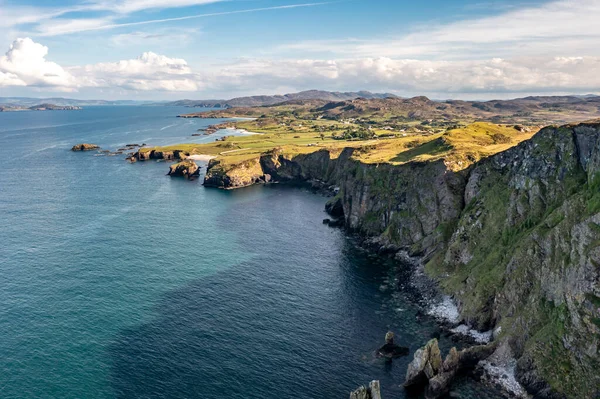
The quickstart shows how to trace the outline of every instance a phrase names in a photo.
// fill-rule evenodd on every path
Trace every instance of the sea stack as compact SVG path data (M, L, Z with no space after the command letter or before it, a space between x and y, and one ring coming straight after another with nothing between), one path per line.
M190 179L194 177L199 175L200 169L194 161L190 160L184 160L184 161L171 165L168 174L170 176L175 176L184 177Z

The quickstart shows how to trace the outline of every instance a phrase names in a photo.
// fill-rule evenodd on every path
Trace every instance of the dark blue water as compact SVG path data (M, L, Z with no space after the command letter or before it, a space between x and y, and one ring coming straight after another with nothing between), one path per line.
M388 366L371 356L389 328L397 332L400 342L414 349L427 341L437 328L432 320L416 320L416 309L404 293L385 288L397 274L396 265L361 252L341 231L322 226L324 198L293 187L256 187L229 192L203 188L200 181L186 181L165 176L168 164L155 162L129 164L120 157L95 157L93 153L75 153L68 150L74 144L87 141L112 150L132 141L158 145L215 139L189 135L216 120L185 120L174 116L189 109L162 107L89 107L81 111L0 113L0 398L261 398L265 399L346 398L350 390L375 378L382 381L384 398L404 398L402 383L408 357ZM491 393L469 382L458 391L464 397L491 397Z

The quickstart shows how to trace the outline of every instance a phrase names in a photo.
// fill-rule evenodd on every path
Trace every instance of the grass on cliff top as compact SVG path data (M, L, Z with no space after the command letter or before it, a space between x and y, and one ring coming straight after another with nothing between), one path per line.
M381 142L371 151L364 152L357 157L362 161L368 163L375 163L388 162L396 164L401 164L411 162L424 162L444 159L448 167L453 170L460 170L481 159L507 149L519 143L532 137L537 130L532 130L528 132L520 132L512 126L498 125L485 122L477 122L467 126L432 135L410 136Z
M246 121L241 123L236 123L237 127L256 132L260 129L263 134L258 135L229 137L224 141L217 141L206 144L179 144L163 147L145 148L141 151L155 149L165 151L182 150L191 154L203 154L217 156L223 165L239 163L256 157L275 148L282 148L284 152L291 155L311 153L322 149L339 150L345 147L356 147L354 158L366 163L385 163L402 164L410 162L424 162L444 159L450 169L459 170L482 158L505 150L532 136L534 131L523 133L512 127L480 122L442 133L432 134L427 132L408 134L398 134L394 137L380 137L371 140L355 141L335 140L331 137L341 132L348 127L342 124L332 125L332 121L298 121L290 126L275 125L267 123L261 127L255 125L255 121ZM376 131L376 135L390 133Z

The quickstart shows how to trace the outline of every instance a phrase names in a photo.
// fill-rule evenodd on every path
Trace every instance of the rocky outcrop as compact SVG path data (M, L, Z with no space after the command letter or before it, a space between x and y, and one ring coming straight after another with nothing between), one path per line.
M221 160L213 159L208 162L206 175L204 181L204 185L208 187L214 187L228 189L243 187L259 183L270 182L272 177L264 172L260 163L260 159L253 159L236 164L232 166L224 165Z
M381 399L380 386L379 381L375 380L370 382L368 387L364 386L359 387L357 390L350 393L350 399Z
M326 203L325 208L326 212L330 215L336 218L339 218L344 217L344 213L343 202L341 198L341 196L336 195L336 196L332 198Z
M431 339L426 345L415 352L413 361L409 364L406 375L404 386L408 388L409 387L421 385L425 384L436 375L438 374L442 366L442 358L437 339Z
M168 175L175 177L184 177L188 179L198 176L200 172L200 168L198 166L194 161L190 160L185 160L178 163L171 165L169 170Z
M179 150L167 151L163 151L157 150L151 149L153 150L140 150L134 153L128 160L133 162L137 161L158 160L183 160L188 158L189 153Z
M506 151L489 157L458 173L450 171L442 161L399 165L361 163L353 158L353 149L346 149L340 153L324 151L293 156L275 150L242 166L210 167L206 179L216 187L232 188L259 182L266 173L276 181L289 181L317 179L337 186L346 226L386 248L402 249L410 255L420 255L427 273L439 281L442 289L457 300L463 322L476 329L501 331L496 340L507 344L518 361L516 376L532 394L547 397L554 395L592 399L600 394L600 355L598 351L600 344L600 122L544 128L532 138Z
M495 345L476 346L465 349L459 352L454 348L451 349L443 362L437 339L431 339L424 347L419 349L415 352L413 361L409 364L404 385L406 388L414 390L420 388L425 388L425 397L428 399L434 399L439 398L448 393L455 378L459 373L474 369L478 363L491 355L494 351Z
M74 151L86 151L97 150L101 148L97 145L96 144L82 143L83 144L78 144L73 146L71 150Z
M390 360L399 357L408 355L409 351L409 348L398 345L394 343L394 333L390 331L385 334L385 344L376 351L376 355L379 357L383 357Z

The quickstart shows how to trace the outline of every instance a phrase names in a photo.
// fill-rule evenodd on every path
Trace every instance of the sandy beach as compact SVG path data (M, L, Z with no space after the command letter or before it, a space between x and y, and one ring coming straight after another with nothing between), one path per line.
M210 155L201 154L197 154L195 155L191 155L187 158L196 161L203 161L207 162L211 160L212 159L216 158L216 156Z

